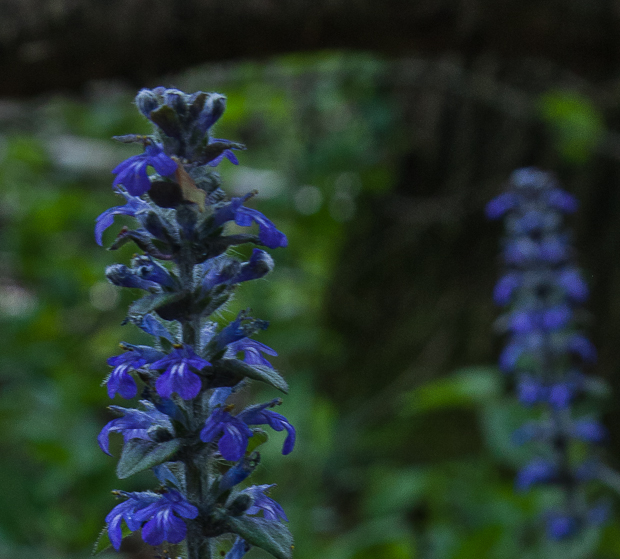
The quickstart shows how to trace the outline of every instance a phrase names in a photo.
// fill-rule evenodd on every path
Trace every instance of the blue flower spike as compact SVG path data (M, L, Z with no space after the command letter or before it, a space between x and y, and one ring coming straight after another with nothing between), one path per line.
M515 376L517 398L525 406L543 411L536 420L528 422L514 433L515 445L535 442L543 451L519 471L515 483L516 489L523 491L539 485L551 485L557 488L563 505L545 513L546 535L551 540L562 540L574 537L587 527L595 524L587 506L587 483L599 477L599 462L594 458L579 464L574 464L574 444L588 445L591 453L606 440L606 429L593 417L573 419L571 405L586 396L586 377L581 369L596 362L596 349L580 329L578 308L588 298L588 288L573 260L574 252L563 224L565 216L576 211L579 205L574 197L560 188L553 175L534 168L525 168L514 172L508 184L508 190L488 203L485 214L491 219L504 218L506 230L502 254L506 269L494 290L494 301L506 311L499 322L505 325L507 340L499 359L500 370Z
M211 136L211 129L225 112L226 98L219 93L199 92L188 94L173 88L141 89L134 100L138 109L153 125L153 134L144 136L130 134L115 138L124 143L140 143L144 152L128 158L114 169L113 189L126 203L105 210L95 221L95 241L102 246L104 233L119 215L132 220L136 227L124 226L110 247L113 251L130 242L140 251L127 263L112 264L105 269L108 281L119 288L132 290L139 298L131 304L125 322L153 340L145 345L121 344L123 352L107 359L112 369L105 382L109 397L140 398L136 408L109 406L116 416L103 427L97 439L102 451L111 456L110 439L120 435L123 443L116 472L121 480L150 468L159 485L155 491L113 492L122 499L106 517L107 534L112 547L118 551L127 532L139 532L146 545L183 544L184 559L210 559L218 541L237 536L225 559L241 559L253 547L262 547L280 559L291 559L292 535L280 521L288 520L281 506L265 494L271 485L251 486L249 480L261 460L258 451L247 452L249 440L255 436L266 442L259 425L286 432L281 454L287 455L295 448L296 430L284 416L272 410L282 402L277 398L263 404L248 406L237 413L231 401L251 382L263 381L273 389L286 391L286 383L267 358L278 353L252 337L269 326L267 321L251 317L249 311L241 311L234 320L224 321L223 307L239 285L266 277L274 267L273 257L265 250L287 246L287 238L261 211L243 206L256 193L230 198L221 187L221 180L214 168L225 159L239 165L235 150L245 149L244 145ZM243 227L258 226L258 234L227 235L223 232L228 221ZM233 247L249 243L253 251L246 262L234 257ZM595 430L586 422L575 425L575 432L582 438L597 436ZM586 346L577 339L567 340L578 354L587 350ZM579 291L574 279L566 277L567 290Z

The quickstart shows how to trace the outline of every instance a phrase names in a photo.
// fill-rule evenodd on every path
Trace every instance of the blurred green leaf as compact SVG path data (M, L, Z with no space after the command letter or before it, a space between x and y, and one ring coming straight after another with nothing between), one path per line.
M448 377L438 379L423 385L403 395L401 413L405 417L430 411L449 408L472 407L497 398L502 390L502 379L496 368L484 367L471 367L457 372Z
M602 113L589 98L572 91L550 91L541 96L538 105L542 117L552 129L556 138L558 151L569 163L583 163L589 160L605 132L605 126Z
M267 442L269 438L268 434L264 430L260 428L253 427L252 429L253 436L249 439L248 444L246 450L246 455L252 452L261 445Z

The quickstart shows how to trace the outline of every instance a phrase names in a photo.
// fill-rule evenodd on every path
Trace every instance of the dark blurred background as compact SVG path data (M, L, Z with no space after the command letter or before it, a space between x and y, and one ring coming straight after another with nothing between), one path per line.
M272 325L259 339L280 352L275 362L292 387L281 410L299 430L298 446L291 456L280 457L279 434L266 449L254 483L278 483L271 495L285 506L296 541L296 559L567 559L620 557L620 524L616 519L564 545L550 545L540 538L540 513L555 498L552 490L513 493L514 473L532 451L511 446L510 433L528 414L517 407L494 364L502 342L493 333L492 287L500 271L497 253L501 227L486 221L482 210L515 168L532 164L553 171L582 204L572 221L581 264L592 290L590 332L601 356L593 373L607 380L610 394L596 403L610 432L608 463L620 466L620 258L620 4L611 0L234 0L0 0L0 554L1 559L70 559L87 556L114 502L111 489L141 490L154 484L148 474L120 482L115 479L115 461L100 451L95 437L110 417L103 381L119 341L143 341L136 329L120 326L132 294L118 292L104 280L104 266L131 258L131 247L112 253L95 246L93 219L117 201L111 190L111 168L135 152L110 140L110 136L151 130L132 104L136 89L161 85L224 93L229 105L216 135L247 144L240 166L220 165L226 191L236 195L259 189L257 204L289 237L289 248L272 251L278 265L269 279L242 288L223 320L248 306ZM143 546L138 538L125 542L120 558L145 559L164 552ZM256 397L276 397L270 390L255 386ZM592 490L618 500L611 491L596 487ZM248 558L268 557L253 549Z

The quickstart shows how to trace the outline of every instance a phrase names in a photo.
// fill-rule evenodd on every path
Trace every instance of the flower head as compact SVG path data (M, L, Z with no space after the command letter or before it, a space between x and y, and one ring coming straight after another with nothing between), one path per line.
M149 432L155 429L163 429L174 435L174 430L169 417L155 408L154 404L143 399L140 403L145 409L144 411L116 406L111 406L109 408L123 416L110 421L102 430L97 439L101 449L106 453L110 455L109 448L109 434L112 432L117 432L123 435L125 442L134 439L152 440L150 436Z
M127 500L114 507L110 513L106 516L107 529L110 540L114 548L119 551L122 539L122 530L121 523L124 519L128 527L132 531L138 530L142 524L136 517L136 512L147 507L160 499L159 495L149 492L142 492L128 493L119 491L118 494L125 496Z
M231 415L227 408L218 407L207 420L200 434L202 442L213 442L219 435L218 447L223 457L228 460L237 461L242 457L246 450L249 438L254 435L248 425L268 425L276 431L286 430L288 434L284 443L282 453L286 455L292 451L295 443L296 434L294 428L284 416L266 409L282 402L278 399L267 403L248 407L236 416Z
M285 235L276 228L274 224L259 211L249 208L244 207L242 204L254 194L251 193L241 198L232 198L230 202L218 210L215 215L215 222L218 227L226 222L234 220L237 225L244 227L250 227L254 221L259 227L259 240L266 246L270 248L287 247L287 239Z
M145 153L131 157L118 165L112 172L116 177L113 182L113 186L123 185L131 196L139 196L150 190L151 186L150 180L147 173L147 167L152 166L161 176L169 176L173 175L177 168L177 163L165 154L160 146L156 144L150 144L145 147Z
M116 206L105 211L97 217L95 228L95 238L98 245L102 246L102 239L103 233L107 228L113 224L115 215L127 215L131 217L137 217L140 213L144 213L151 209L148 203L121 190L116 190L125 197L127 202L124 206Z
M151 364L150 369L165 369L164 373L157 379L156 384L157 393L164 398L169 398L175 391L182 399L187 400L195 398L200 391L202 384L199 376L191 371L190 367L200 370L211 364L198 356L190 346L185 345L176 349L166 356Z
M253 500L253 504L244 512L248 515L255 515L262 511L266 520L276 521L280 520L289 521L283 509L276 501L265 495L265 491L276 485L274 484L267 484L263 485L251 486L241 493L249 495Z
M130 371L138 369L148 363L152 363L162 355L159 351L147 346L136 346L128 344L123 344L124 353L118 356L110 357L106 362L114 368L107 380L108 396L113 399L117 392L123 397L127 399L135 397L137 393L137 386L133 377L129 374Z
M182 518L193 519L198 516L198 509L184 498L178 491L170 489L162 495L160 499L141 509L135 513L134 518L140 522L146 522L142 528L142 539L151 546L161 545L164 541L171 543L179 543L186 538L187 527Z
M254 435L245 422L232 415L224 408L217 408L206 421L200 435L201 440L206 443L214 441L219 436L218 448L224 459L232 461L237 461L245 454L249 438Z
M262 353L274 356L278 355L276 351L262 343L247 337L240 340L233 342L228 345L227 353L228 353L234 356L239 352L244 352L244 362L250 365L263 366L274 368L269 361L260 354Z
M287 455L293 450L296 438L296 433L295 429L284 416L266 408L277 406L281 403L281 399L276 399L267 403L251 406L247 408L237 416L240 419L249 425L268 425L276 431L287 430L287 435L282 450L282 454Z

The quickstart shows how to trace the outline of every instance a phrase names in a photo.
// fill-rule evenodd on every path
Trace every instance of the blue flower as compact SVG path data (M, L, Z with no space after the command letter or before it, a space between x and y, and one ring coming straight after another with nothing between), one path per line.
M570 194L558 188L555 188L548 191L545 196L547 204L551 207L566 213L573 213L578 210L579 204L576 198Z
M198 516L198 509L190 503L176 490L169 489L160 499L141 509L135 513L134 517L137 521L146 522L142 528L142 537L145 542L153 546L161 545L165 541L172 543L179 543L185 539L187 532L187 527L182 518L193 519Z
M587 286L578 270L571 268L565 268L559 272L557 279L557 284L563 288L569 298L575 302L582 303L587 300L589 293L588 287Z
M206 261L202 266L204 276L202 282L202 288L205 292L209 291L218 285L235 283L234 278L239 273L240 265L238 261L223 255Z
M107 267L105 273L108 280L115 285L120 287L137 288L149 291L160 291L160 285L157 283L152 281L146 280L139 275L137 271L122 264L114 264Z
M253 473L259 463L258 453L253 453L249 456L244 456L221 477L219 484L219 491L223 492L242 482Z
M142 317L141 321L137 324L142 330L151 335L157 337L163 338L169 341L174 343L174 338L172 335L162 323L151 314L147 314Z
M260 249L254 248L249 261L242 263L239 272L234 279L234 284L261 278L268 274L273 269L274 265L272 257L266 252Z
M535 484L542 483L547 483L554 480L557 475L557 468L555 464L543 458L537 458L532 461L521 470L518 473L515 483L515 487L520 490L525 490Z
M218 350L222 350L233 343L249 336L258 330L265 330L268 326L268 322L248 317L246 311L241 311L235 320L231 322L216 335L212 337L216 343Z
M568 341L568 349L572 352L580 356L585 362L592 363L596 361L597 357L596 347L582 334L573 334Z
M236 417L250 425L269 425L273 430L278 431L286 430L287 434L282 451L282 455L287 455L293 450L296 438L296 432L294 428L285 417L266 408L275 406L281 404L281 399L275 399L270 402L248 407Z
M145 281L152 282L163 287L172 288L176 287L177 283L168 270L158 263L153 260L153 258L147 255L138 255L132 259L132 266L135 271L136 276Z
M106 362L114 368L107 380L108 396L113 399L117 392L123 397L127 399L135 397L137 393L137 386L133 377L129 374L130 371L138 369L148 363L151 363L162 356L161 352L147 346L137 346L129 344L121 344L126 351L121 355L110 357Z
M273 260L269 254L260 249L253 249L252 255L248 261L241 263L224 255L207 261L201 266L205 274L201 284L204 291L209 291L218 285L225 284L232 285L264 277L267 274L273 269Z
M164 398L169 398L175 391L182 399L187 400L195 398L201 390L202 384L200 377L191 371L190 366L200 370L211 364L197 355L190 346L185 346L177 348L171 353L159 360L151 364L150 369L165 369L164 373L157 379L156 384L157 393Z
M122 415L123 416L110 421L102 430L97 439L100 447L106 454L111 455L109 451L109 434L114 431L122 434L125 442L134 439L152 440L149 434L149 430L154 429L164 429L174 436L174 429L167 415L157 410L153 404L143 399L140 403L146 409L144 411L116 406L110 406L110 409Z
M263 511L265 520L278 521L280 520L289 521L281 506L274 500L264 494L265 491L276 485L274 484L266 484L264 485L252 486L242 491L243 494L246 494L253 498L253 503L244 513L248 515L255 515L262 511Z
M232 547L226 555L224 559L241 559L250 548L250 546L246 541L239 537L237 537Z
M262 343L246 337L235 342L229 343L227 353L233 356L240 351L244 352L244 362L250 365L263 366L274 368L269 361L261 355L261 352L269 355L276 356L278 355L276 351Z
M124 206L119 206L108 209L98 216L96 220L95 231L95 238L98 245L102 246L102 236L104 231L113 224L114 216L119 215L127 215L131 217L137 217L139 213L147 212L151 209L150 205L146 202L140 199L130 195L120 190L116 190L126 198L127 202Z
M165 154L160 146L156 144L150 144L145 147L145 153L131 157L119 164L111 173L117 175L113 182L113 186L123 185L129 193L134 196L139 196L150 190L151 186L150 180L147 171L147 167L152 166L161 176L170 176L174 174L178 166L176 162Z
M225 158L235 165L240 164L232 149L242 149L234 146L230 149L226 149L220 154L216 157L207 163L207 166L214 167L218 165ZM230 143L229 140L221 139L209 138L209 144L217 142Z
M122 539L122 530L121 523L123 519L131 531L139 530L141 523L136 517L136 512L147 507L161 498L160 495L149 492L142 492L128 493L119 491L118 494L127 497L127 500L114 507L110 513L106 516L107 529L110 540L114 548L119 551Z
M498 196L489 202L486 207L486 214L489 219L498 219L505 215L509 211L517 206L519 199L515 193L511 192L507 192Z
M221 436L218 442L218 448L223 458L235 462L241 459L246 450L249 438L254 435L247 425L241 420L229 413L226 408L217 408L206 421L204 426L200 433L200 438L203 442L208 443Z
M563 540L575 535L579 528L579 521L576 517L560 512L552 512L547 515L546 526L548 537L553 540Z
M197 120L197 125L202 134L206 134L209 130L222 115L224 113L226 106L226 97L223 95L215 93L211 93L206 99ZM216 141L226 141L224 140L213 140Z
M229 221L234 220L236 224L243 227L247 227L251 226L253 221L259 225L259 240L266 246L270 248L287 247L287 239L285 235L276 228L274 224L261 213L253 209L244 207L242 204L254 194L250 193L241 198L232 198L230 202L215 212L215 225L220 226Z
M607 438L607 431L604 426L595 420L587 419L581 419L573 422L571 428L571 435L574 437L590 443L599 444L604 442Z
M249 407L236 416L232 416L229 412L229 408L217 408L207 420L200 434L201 440L206 443L211 442L221 435L218 444L219 451L226 460L237 461L245 454L249 438L254 435L247 425L268 425L276 431L281 431L286 429L288 434L285 440L282 451L284 455L288 454L293 450L296 436L295 430L285 417L266 408L280 404L282 400L276 399L267 403Z
M159 108L160 104L160 100L158 95L152 90L147 89L143 87L138 93L135 98L135 103L141 113L148 118L149 118L151 112Z
M511 300L514 292L521 284L521 278L520 274L512 272L514 273L509 273L503 276L495 286L493 297L496 304L503 306L508 304Z

